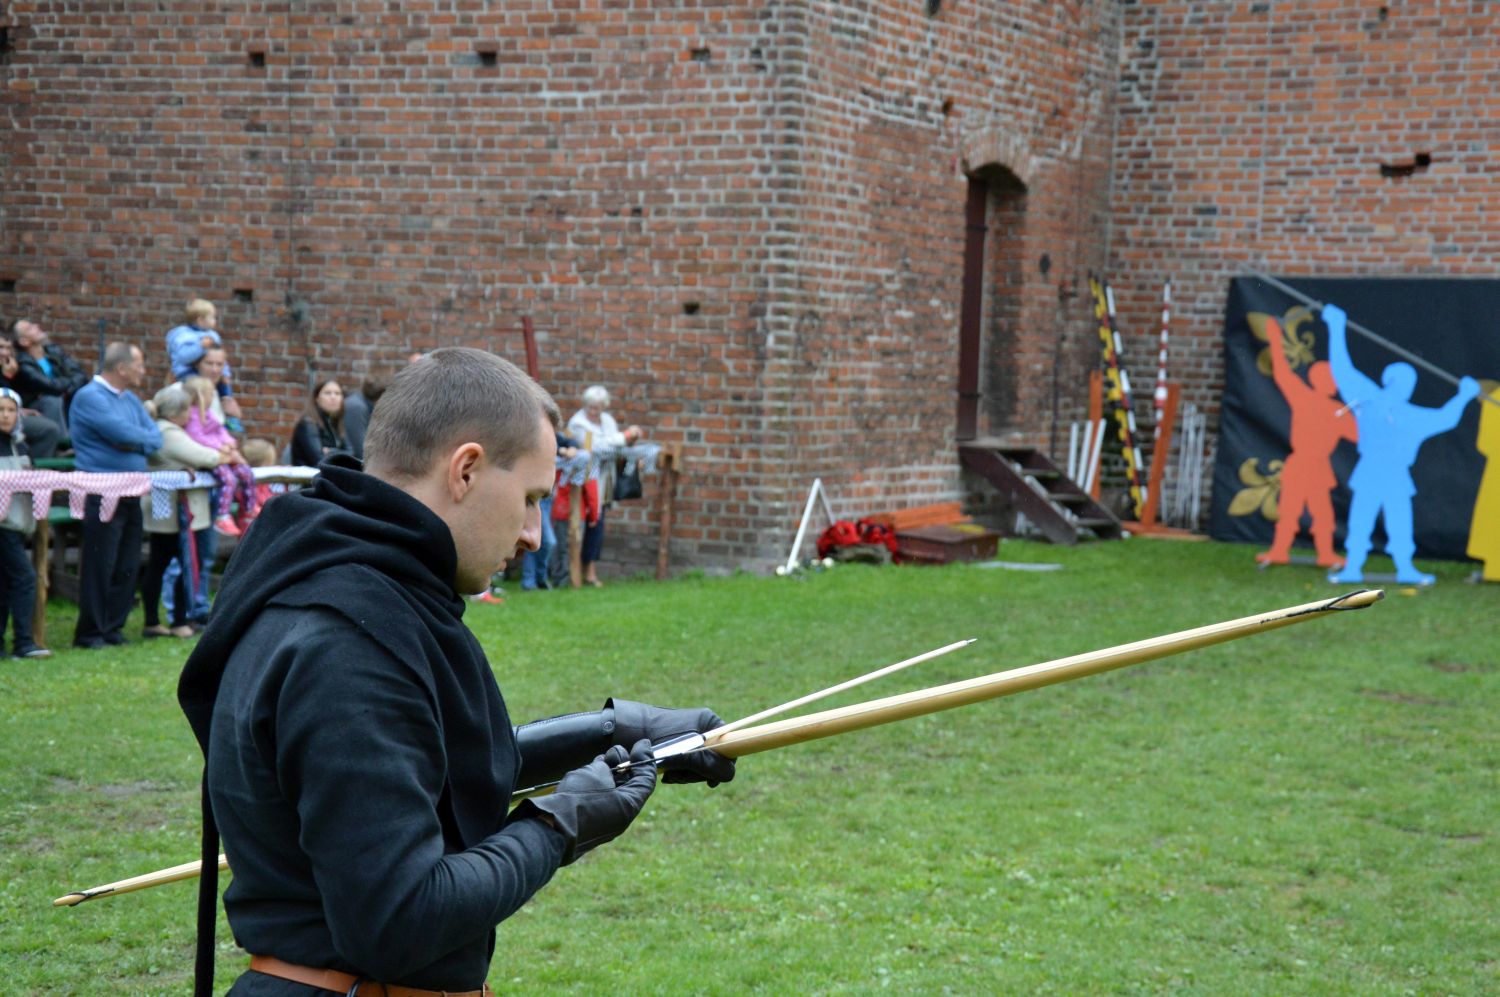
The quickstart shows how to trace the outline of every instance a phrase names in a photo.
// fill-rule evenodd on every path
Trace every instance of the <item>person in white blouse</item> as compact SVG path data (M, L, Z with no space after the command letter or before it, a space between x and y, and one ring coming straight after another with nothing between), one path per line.
M582 396L583 407L571 417L568 423L568 433L590 450L611 449L632 445L642 439L643 431L638 425L630 425L621 430L616 421L607 411L610 404L610 394L601 384L587 387ZM600 512L597 524L587 527L583 539L581 556L584 572L584 582L594 587L601 587L597 574L597 564L602 548L606 512L613 487L614 461L606 460L600 463Z

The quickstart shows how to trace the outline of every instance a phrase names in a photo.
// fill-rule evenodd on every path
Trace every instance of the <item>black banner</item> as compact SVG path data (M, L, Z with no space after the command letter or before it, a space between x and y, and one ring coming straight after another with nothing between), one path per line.
M1267 330L1280 325L1288 366L1305 383L1314 362L1329 360L1330 333L1319 313L1258 278L1232 280L1225 315L1225 377L1209 534L1222 540L1270 545L1277 518L1281 468L1290 450L1291 408L1274 381ZM1276 278L1318 302L1332 303L1346 311L1350 325L1358 324L1457 377L1480 380L1483 392L1494 390L1500 378L1500 281L1473 279ZM1417 557L1464 559L1486 459L1477 445L1482 398L1465 404L1455 426L1426 438L1410 467L1412 517ZM1344 440L1332 452L1337 547L1343 551L1351 495L1349 481L1358 457L1355 444ZM1349 359L1360 374L1379 385L1385 368L1403 358L1351 328L1347 334ZM1418 366L1410 404L1440 410L1458 391L1453 383ZM1376 553L1383 552L1386 542L1383 517L1373 536ZM1340 392L1348 402L1349 386L1341 383ZM1308 540L1305 523L1298 543ZM1370 419L1370 408L1354 414ZM1500 508L1484 514L1500 517Z

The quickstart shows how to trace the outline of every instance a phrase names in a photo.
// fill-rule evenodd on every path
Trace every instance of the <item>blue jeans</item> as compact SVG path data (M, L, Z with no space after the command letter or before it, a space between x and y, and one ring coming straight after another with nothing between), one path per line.
M540 502L541 524L541 536L538 550L527 552L523 561L522 574L522 589L533 590L539 587L549 587L548 567L553 549L556 545L556 536L551 519L552 501L550 496Z
M210 609L209 579L216 558L217 532L212 527L195 531L190 534L184 529L179 535L185 538L190 536L197 541L199 565L199 580L193 595L193 604L189 611L180 613L175 610L176 595L181 589L177 583L182 571L183 557L175 558L165 570L162 581L162 604L170 619L183 619L198 622L206 622Z

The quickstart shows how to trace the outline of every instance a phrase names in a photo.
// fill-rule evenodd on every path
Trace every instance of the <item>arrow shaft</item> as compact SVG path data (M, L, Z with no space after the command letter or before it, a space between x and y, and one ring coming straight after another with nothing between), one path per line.
M706 746L728 757L737 757L884 724L1009 695L1283 627L1309 619L1371 605L1384 595L1378 590L1361 590L1347 595L1185 631L909 693L758 726L729 730L721 727L705 735ZM93 898L123 893L199 876L202 864L192 861L168 869L69 894L52 901L55 906L73 906ZM927 656L967 644L962 641ZM227 859L220 855L220 868L227 868Z
M1346 328L1359 334L1457 387L1461 379L1442 368L1351 320L1346 320ZM1250 271L1251 275L1314 310L1320 311L1323 303L1279 280L1257 271ZM1486 394L1479 394L1480 400L1496 405L1500 402Z
M860 676L751 715L714 729L719 738L731 732L796 708L858 686L895 672L949 653L974 643L975 639L971 638L950 644L891 665L885 666Z
M177 866L68 894L53 901L53 906L73 906L98 897L122 894L186 879L197 878L201 873L201 861L192 861ZM219 869L228 869L227 859L222 853L219 857Z
M1325 614L1368 606L1383 596L1379 591L1362 591L1343 596L1185 631L940 686L722 734L715 730L706 735L707 746L728 757L735 757L832 736L1014 694L1278 628Z

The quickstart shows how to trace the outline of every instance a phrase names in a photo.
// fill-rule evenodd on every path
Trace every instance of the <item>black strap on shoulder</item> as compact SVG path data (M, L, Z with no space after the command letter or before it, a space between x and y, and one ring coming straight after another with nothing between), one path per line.
M207 786L205 768L201 789L202 830L201 859L202 863L199 881L195 961L194 968L194 997L212 997L218 908L218 861L219 837L211 806Z

